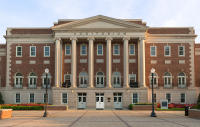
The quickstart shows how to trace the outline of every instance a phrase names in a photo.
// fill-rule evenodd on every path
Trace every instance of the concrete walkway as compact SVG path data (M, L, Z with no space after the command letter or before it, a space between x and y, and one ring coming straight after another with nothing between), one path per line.
M117 110L70 110L68 111L49 111L50 116L47 118L40 117L43 115L43 111L14 111L13 114L13 118L9 119L0 120L0 127L55 127L200 127L200 120L194 119L189 118L184 116L184 112L180 111L159 111L155 112L157 113L158 117L155 118L149 117L150 113L150 111L139 111Z

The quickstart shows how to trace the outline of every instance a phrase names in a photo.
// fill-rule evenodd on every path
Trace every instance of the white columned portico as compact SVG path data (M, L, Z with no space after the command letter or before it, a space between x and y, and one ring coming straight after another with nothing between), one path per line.
M94 48L93 44L94 40L94 37L90 37L88 38L89 42L89 51L88 58L89 62L88 65L89 79L89 84L92 89L94 86L93 82L94 84Z
M124 57L123 55L124 61L123 65L124 75L124 83L123 87L125 88L129 88L129 52L128 54L129 49L128 51L129 47L128 48L130 37L124 37L123 40L123 53Z
M61 69L60 71L61 67L60 65L62 64L60 64L61 60L60 62L61 58L60 57L61 53L60 55L61 50L60 52L61 48L60 50L61 46L60 48L61 44L61 39L56 39L56 40L55 44L56 42L55 47L55 86L58 87L60 86L60 80L61 74L60 76L61 72L60 74Z
M145 76L145 38L139 38L139 79L140 87L146 87Z
M112 58L111 43L112 39L113 38L109 37L107 39L106 37L107 43L107 50L106 48L107 53L106 58L106 74L107 80L106 78L107 84L106 88L107 87L111 88L112 87L111 82L111 80L112 76L111 78L112 68Z
M75 89L76 85L76 78L77 74L76 76L77 71L76 70L77 67L76 58L77 60L76 56L77 58L76 53L76 44L77 38L73 37L74 38L70 38L72 45L72 53L71 60L72 58L71 67L71 71L72 79L71 77L72 81L72 87L74 87Z

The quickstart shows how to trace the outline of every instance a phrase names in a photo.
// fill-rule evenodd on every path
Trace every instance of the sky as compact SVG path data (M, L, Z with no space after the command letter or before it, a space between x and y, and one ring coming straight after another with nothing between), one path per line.
M0 43L4 43L6 42L3 36L6 32L7 27L50 27L59 19L76 19L87 18L93 16L99 15L103 15L115 18L136 19L141 19L146 22L148 26L153 27L195 27L196 35L200 36L200 0L0 0ZM200 41L200 37L196 37L196 43Z

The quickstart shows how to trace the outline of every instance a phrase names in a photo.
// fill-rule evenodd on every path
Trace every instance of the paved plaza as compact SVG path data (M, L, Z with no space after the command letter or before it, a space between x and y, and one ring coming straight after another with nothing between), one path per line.
M150 111L140 111L118 110L69 110L67 111L49 111L50 116L48 118L44 118L42 117L43 113L43 111L14 111L13 114L13 118L9 119L0 120L0 127L55 127L147 127L200 127L200 120L194 119L189 118L184 116L184 112L182 111L159 111L155 112L157 113L158 117L155 118L149 117L150 113Z

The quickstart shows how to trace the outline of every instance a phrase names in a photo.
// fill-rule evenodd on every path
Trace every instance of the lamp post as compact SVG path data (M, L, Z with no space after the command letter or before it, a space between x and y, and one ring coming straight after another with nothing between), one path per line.
M155 112L154 105L154 86L153 88L154 84L154 77L155 69L153 68L151 69L152 81L151 83L152 87L152 108L151 117L157 117Z
M44 106L45 111L43 117L47 117L47 107L48 103L47 99L48 95L48 90L47 92L48 88L48 77L49 69L47 68L45 69L46 79L46 87L45 100L45 108Z

